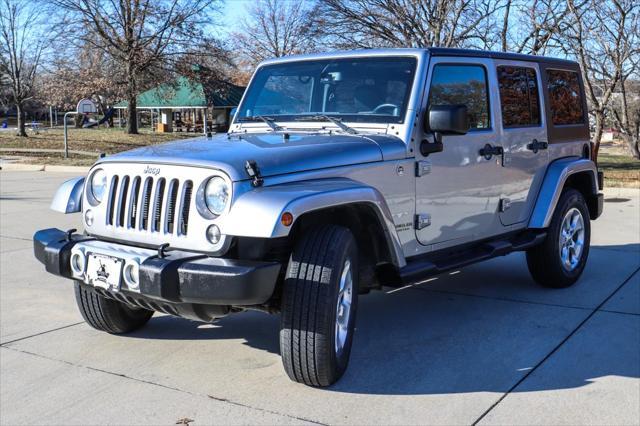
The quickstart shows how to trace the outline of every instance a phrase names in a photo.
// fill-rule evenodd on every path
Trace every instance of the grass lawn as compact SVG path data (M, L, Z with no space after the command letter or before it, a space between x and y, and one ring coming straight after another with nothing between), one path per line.
M605 187L625 187L640 188L640 160L637 160L627 155L610 154L605 151L598 154L598 163L599 169L604 171Z
M115 128L85 129L68 128L68 138L69 150L86 151L92 155L71 155L69 159L64 159L62 154L54 153L41 154L5 151L10 148L21 149L64 149L63 128L41 129L37 135L28 130L28 138L17 137L14 130L0 131L0 148L4 148L0 154L4 157L25 157L19 161L28 163L39 164L92 165L100 153L110 154L152 144L161 143L178 139L197 137L202 134L188 133L158 133L152 132L148 129L142 129L138 135L127 135L123 129Z

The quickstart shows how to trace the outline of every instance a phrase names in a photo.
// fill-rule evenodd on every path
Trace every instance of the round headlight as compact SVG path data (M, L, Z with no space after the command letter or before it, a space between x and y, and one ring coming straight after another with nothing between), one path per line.
M103 199L104 195L106 191L107 181L107 174L102 170L100 169L93 173L91 179L90 186L91 194L99 204Z
M228 203L230 190L229 186L225 180L219 176L215 176L208 180L205 189L205 202L208 209L215 215L221 215L224 211Z

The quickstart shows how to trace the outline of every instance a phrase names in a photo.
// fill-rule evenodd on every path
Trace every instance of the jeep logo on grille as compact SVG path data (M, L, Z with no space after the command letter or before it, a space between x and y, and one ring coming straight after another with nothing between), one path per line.
M155 167L151 167L148 165L147 165L143 173L146 174L151 174L155 176L157 176L160 172L160 168Z

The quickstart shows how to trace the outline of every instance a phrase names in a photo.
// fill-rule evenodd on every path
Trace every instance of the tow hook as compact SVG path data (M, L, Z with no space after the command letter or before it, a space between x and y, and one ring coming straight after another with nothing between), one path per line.
M158 248L158 257L162 259L165 258L165 251L169 248L170 244L168 243L163 243L165 244L161 244Z
M66 231L66 241L69 242L72 240L72 236L77 230L78 229L72 228Z

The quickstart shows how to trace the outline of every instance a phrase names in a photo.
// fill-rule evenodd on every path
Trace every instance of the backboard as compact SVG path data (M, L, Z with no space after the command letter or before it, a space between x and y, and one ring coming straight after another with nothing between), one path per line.
M88 99L84 99L80 100L77 105L76 111L79 113L97 113L97 108L95 104L92 100Z

